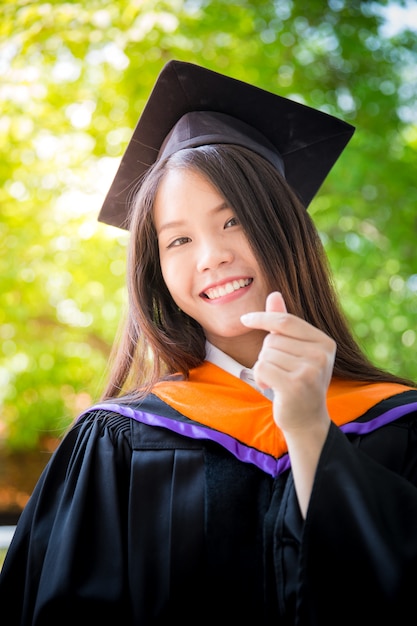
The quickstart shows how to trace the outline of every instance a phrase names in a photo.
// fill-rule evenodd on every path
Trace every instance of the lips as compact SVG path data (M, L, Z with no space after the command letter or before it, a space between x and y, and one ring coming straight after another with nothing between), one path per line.
M237 279L226 283L218 287L213 288L209 289L201 294L205 298L212 300L223 297L249 285L253 279L251 278L247 278L245 279Z

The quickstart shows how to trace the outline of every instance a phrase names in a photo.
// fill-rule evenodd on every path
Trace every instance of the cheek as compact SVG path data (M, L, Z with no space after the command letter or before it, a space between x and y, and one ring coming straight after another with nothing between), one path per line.
M173 257L168 260L161 259L161 268L162 276L167 287L174 299L181 295L188 282L187 275L188 275L187 268L187 263L181 261Z

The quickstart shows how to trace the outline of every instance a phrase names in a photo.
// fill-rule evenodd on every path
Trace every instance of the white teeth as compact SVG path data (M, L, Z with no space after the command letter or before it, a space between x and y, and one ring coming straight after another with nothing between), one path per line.
M251 279L238 279L240 280L235 280L225 284L220 287L210 289L204 294L210 299L215 299L224 296L250 284Z

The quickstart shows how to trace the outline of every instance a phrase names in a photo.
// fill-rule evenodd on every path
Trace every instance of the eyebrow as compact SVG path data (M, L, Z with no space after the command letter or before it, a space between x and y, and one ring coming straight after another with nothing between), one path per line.
M161 225L161 226L157 232L158 235L167 230L184 226L187 223L183 220L174 220ZM225 201L219 205L210 210L211 213L215 214L230 208L229 204Z
M161 226L157 232L158 235L167 230L175 228L180 227L186 223L183 221L172 221L166 223Z

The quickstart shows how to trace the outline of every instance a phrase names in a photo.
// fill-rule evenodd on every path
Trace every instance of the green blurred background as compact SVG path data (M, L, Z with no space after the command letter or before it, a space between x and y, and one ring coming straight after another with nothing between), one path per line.
M0 280L0 445L7 454L28 451L50 452L74 417L98 397L105 377L107 359L125 302L124 276L127 234L96 220L105 193L157 75L165 62L172 58L195 62L336 115L357 126L356 133L310 208L326 247L344 308L364 349L378 365L417 380L416 346L417 282L417 193L416 160L417 138L417 13L409 12L405 26L397 27L395 19L409 3L348 0L271 1L185 0L94 0L74 2L3 1L0 5Z

